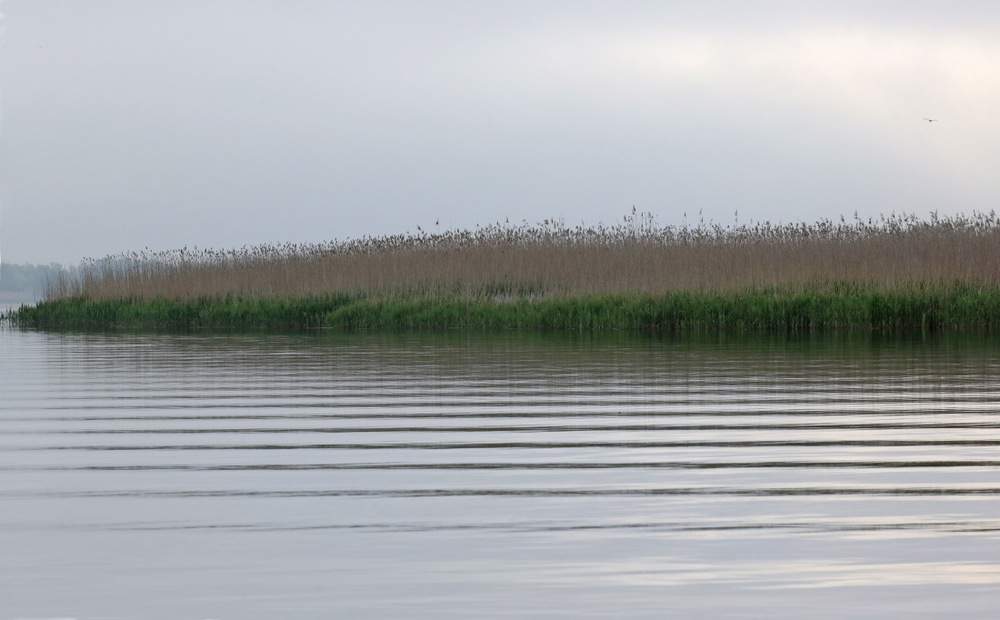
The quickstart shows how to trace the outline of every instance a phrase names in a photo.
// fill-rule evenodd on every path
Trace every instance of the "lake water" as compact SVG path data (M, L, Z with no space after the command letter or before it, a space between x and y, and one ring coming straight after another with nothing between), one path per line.
M1000 341L983 338L667 339L624 337L482 335L46 333L2 328L0 336L0 618L140 619L489 618L888 618L992 617L1000 600Z

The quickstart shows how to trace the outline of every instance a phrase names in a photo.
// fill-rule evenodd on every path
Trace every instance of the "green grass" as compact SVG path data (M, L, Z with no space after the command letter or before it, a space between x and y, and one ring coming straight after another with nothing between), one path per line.
M300 329L323 328L390 330L410 329L543 330L628 331L658 333L734 332L739 333L802 333L840 330L890 332L1000 331L1000 288L978 288L957 284L950 286L916 286L891 290L874 290L845 285L796 290L748 290L737 292L678 292L656 295L604 295L494 301L478 298L380 298L341 294L295 299L243 299L232 296L191 300L90 300L80 297L54 299L16 310L8 317L13 324L27 327Z

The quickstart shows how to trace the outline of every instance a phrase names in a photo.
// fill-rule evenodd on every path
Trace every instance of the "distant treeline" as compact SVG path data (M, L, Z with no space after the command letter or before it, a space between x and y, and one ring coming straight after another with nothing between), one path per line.
M0 297L9 299L34 300L43 298L52 284L56 282L66 281L76 277L78 270L77 266L68 268L56 263L45 265L1 263L0 268Z

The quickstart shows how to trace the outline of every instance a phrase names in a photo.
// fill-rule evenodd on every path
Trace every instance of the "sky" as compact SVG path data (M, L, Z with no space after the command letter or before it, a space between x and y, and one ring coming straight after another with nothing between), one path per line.
M512 222L561 219L568 225L614 224L633 209L653 214L661 225L832 220L896 213L955 215L998 208L1000 193L1000 4L994 0L818 1L364 0L1 0L0 52L0 257L8 263L67 263L135 250L191 247L225 249L265 243L301 243Z

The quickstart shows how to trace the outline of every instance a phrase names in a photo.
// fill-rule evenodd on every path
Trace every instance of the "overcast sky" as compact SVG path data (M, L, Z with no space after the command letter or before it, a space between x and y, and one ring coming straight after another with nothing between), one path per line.
M303 242L431 229L561 217L570 225L616 222L634 206L666 224L714 220L810 221L896 212L953 214L1000 207L1000 1L977 1L566 1L98 0L3 0L0 40L0 248L4 262L67 263L135 249L226 248L266 242Z

